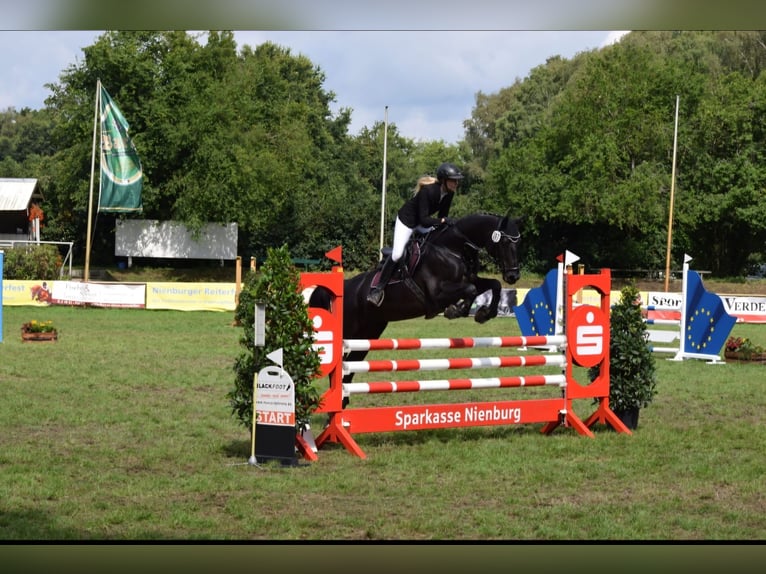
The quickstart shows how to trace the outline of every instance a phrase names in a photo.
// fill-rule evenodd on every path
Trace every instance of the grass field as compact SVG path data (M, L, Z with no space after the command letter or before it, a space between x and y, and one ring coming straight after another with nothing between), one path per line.
M356 435L369 459L361 461L336 444L319 451L319 461L300 467L246 465L250 450L249 430L232 418L226 395L233 385L233 361L241 351L230 313L21 307L3 308L3 341L0 350L0 539L15 541L341 540L346 541L412 540L685 541L689 540L754 541L766 539L766 367L755 364L708 365L700 361L672 362L658 355L658 393L652 406L642 410L638 430L629 437L599 427L593 440L562 427L546 437L538 425ZM385 336L481 336L519 333L514 319L499 318L479 326L468 318L450 322L439 318L391 324ZM19 326L32 319L54 321L61 334L56 343L21 343ZM737 324L732 332L766 345L766 326ZM434 402L445 400L444 393L421 393L373 400ZM490 399L502 391L474 396L479 391L458 391L446 400ZM509 389L500 396L526 397L545 390ZM431 371L417 378L445 378L446 373ZM485 368L480 376L496 376L498 372ZM587 414L593 407L586 403L576 407ZM458 356L480 356L478 350Z

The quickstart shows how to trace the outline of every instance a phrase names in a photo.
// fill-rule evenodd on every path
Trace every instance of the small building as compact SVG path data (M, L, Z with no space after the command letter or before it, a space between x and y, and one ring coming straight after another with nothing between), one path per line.
M37 204L44 199L38 187L38 180L30 178L0 178L0 241L12 241L16 240L33 241L39 240L40 220L36 221L34 215L37 210L42 218L42 212Z

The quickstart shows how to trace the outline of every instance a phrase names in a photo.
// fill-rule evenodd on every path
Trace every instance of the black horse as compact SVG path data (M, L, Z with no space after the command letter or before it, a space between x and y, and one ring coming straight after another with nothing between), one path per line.
M519 226L521 219L489 214L473 214L458 219L451 226L441 226L430 232L421 245L419 256L410 270L412 242L385 290L385 296L380 308L366 301L370 286L380 269L365 272L344 281L343 314L343 339L377 339L384 331L388 323L420 317L431 318L442 312L447 319L468 316L474 300L479 294L491 289L492 297L490 303L477 309L474 317L477 322L483 323L497 316L502 286L499 280L479 277L479 252L484 249L500 269L504 281L513 285L520 277L517 251L520 238ZM325 290L318 287L311 295L308 306L329 309L331 295ZM362 351L348 353L344 360L353 361L363 360L367 353ZM354 374L344 377L344 382L349 383Z

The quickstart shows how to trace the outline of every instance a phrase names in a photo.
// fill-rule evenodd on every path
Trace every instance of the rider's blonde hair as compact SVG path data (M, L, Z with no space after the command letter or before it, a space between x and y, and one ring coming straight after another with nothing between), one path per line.
M421 176L417 181L417 183L413 191L413 195L416 195L424 186L432 184L438 182L437 178L430 176Z

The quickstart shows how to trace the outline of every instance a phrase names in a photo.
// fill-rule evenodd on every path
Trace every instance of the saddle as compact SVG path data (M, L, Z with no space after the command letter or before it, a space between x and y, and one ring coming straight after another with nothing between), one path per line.
M404 255L394 271L388 283L393 284L401 282L411 278L419 263L424 250L427 239L431 232L421 233L415 231L405 247ZM392 246L384 246L382 250L383 259L378 266L371 282L371 287L377 286L379 282L383 263L386 258L390 257L392 250Z
M405 252L392 274L388 284L404 283L407 287L426 309L425 318L432 318L437 315L438 311L422 290L413 279L413 274L417 268L423 255L427 250L427 241L432 229L422 233L417 231L413 234L405 247ZM371 281L371 288L377 286L379 282L383 264L386 258L390 256L392 248L388 246L381 249L384 256Z

